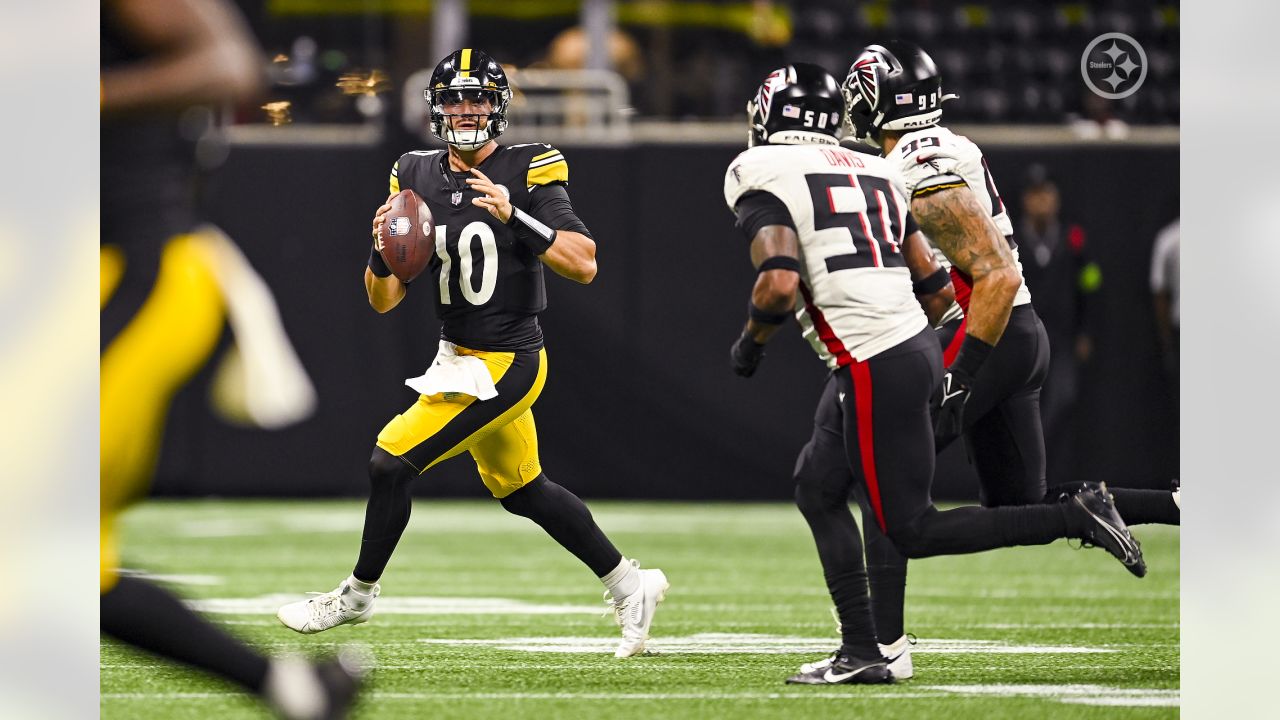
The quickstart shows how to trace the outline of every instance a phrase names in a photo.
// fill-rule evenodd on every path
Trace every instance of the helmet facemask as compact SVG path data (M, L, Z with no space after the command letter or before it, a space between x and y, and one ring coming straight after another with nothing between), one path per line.
M473 87L463 83L474 78L456 78L452 87L433 88L425 91L430 108L430 122L432 134L449 145L464 151L475 151L501 135L507 127L505 112L512 93L509 88L483 88L478 86L478 80ZM468 129L458 129L457 124L468 120L474 121L476 127ZM446 112L446 108L457 110L465 101L471 112ZM475 108L487 105L487 110L476 112Z

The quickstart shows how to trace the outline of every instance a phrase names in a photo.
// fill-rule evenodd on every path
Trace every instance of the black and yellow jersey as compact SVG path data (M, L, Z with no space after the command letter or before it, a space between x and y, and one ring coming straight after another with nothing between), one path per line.
M425 274L414 285L431 284L444 339L469 349L496 351L532 351L543 347L543 334L536 315L547 307L542 264L536 255L515 237L515 231L472 202L480 194L464 182L473 175L450 170L446 150L406 152L391 171L390 190L412 189L428 204L436 224L436 250ZM557 229L577 229L554 224L550 218L538 217L532 198L539 187L568 184L568 166L562 154L550 145L538 143L500 146L477 167L495 184L507 191L511 204Z

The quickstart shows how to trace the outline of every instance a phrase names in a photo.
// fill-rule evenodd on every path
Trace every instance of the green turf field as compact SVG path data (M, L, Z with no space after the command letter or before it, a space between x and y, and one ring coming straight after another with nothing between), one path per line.
M800 514L790 505L591 503L598 520L626 555L664 569L673 585L652 629L651 655L620 661L610 655L618 633L601 600L602 587L587 571L530 522L504 513L494 502L418 501L406 536L387 572L374 621L304 638L274 620L275 606L307 591L328 591L349 573L359 542L363 502L152 502L126 516L125 565L154 573L237 633L270 652L322 652L348 642L366 645L377 661L357 717L368 718L787 718L1170 718L1179 713L1179 532L1176 528L1138 527L1151 574L1138 581L1102 550L1073 550L1066 543L912 562L908 585L907 628L917 636L915 679L892 686L812 688L781 683L800 663L816 659L838 645L815 551ZM255 718L267 716L231 687L177 669L104 641L101 656L102 718Z

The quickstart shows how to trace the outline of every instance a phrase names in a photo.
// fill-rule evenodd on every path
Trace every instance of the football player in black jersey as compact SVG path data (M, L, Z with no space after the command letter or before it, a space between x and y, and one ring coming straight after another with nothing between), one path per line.
M483 483L507 511L531 519L591 569L604 584L624 636L614 656L628 657L642 652L656 607L669 586L661 569L641 569L612 545L579 497L548 479L540 466L532 406L543 388L547 371L539 314L546 306L542 266L579 283L590 283L596 274L595 243L584 223L575 215L567 193L568 165L562 153L546 144L500 145L495 141L507 127L506 111L512 92L503 68L485 53L469 48L454 52L438 64L425 91L430 107L430 129L448 149L405 153L391 170L390 193L409 187L428 204L436 223L435 255L417 285L431 292L443 327L439 352L427 373L408 382L421 393L416 403L381 429L370 462L371 489L360 552L351 576L334 591L281 607L277 617L288 627L307 634L368 620L381 587L377 584L409 520L412 482L435 464L469 451ZM374 245L364 277L370 303L379 313L391 310L407 295L408 286L392 275L381 258L378 238L390 204L383 204L373 218Z
M352 667L336 660L314 664L296 659L270 659L202 618L166 590L141 577L120 574L117 541L118 514L147 492L171 398L208 361L220 338L229 307L244 301L222 286L227 272L244 273L224 263L226 255L240 256L228 240L198 227L191 195L195 166L192 150L179 133L179 115L193 106L243 100L260 91L262 58L232 4L207 0L113 0L101 5L101 173L100 544L100 624L102 633L173 661L185 663L222 677L265 699L282 717L304 720L344 717L358 684Z

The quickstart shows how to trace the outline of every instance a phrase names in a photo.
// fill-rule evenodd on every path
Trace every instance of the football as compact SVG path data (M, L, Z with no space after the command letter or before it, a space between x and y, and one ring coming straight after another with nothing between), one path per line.
M435 241L435 229L433 217L427 205L411 189L405 189L393 198L381 229L380 238L383 244L381 255L393 274L404 283L411 282L425 269L433 254Z

